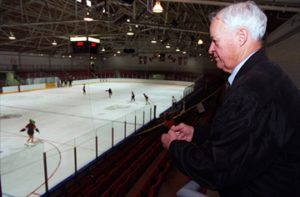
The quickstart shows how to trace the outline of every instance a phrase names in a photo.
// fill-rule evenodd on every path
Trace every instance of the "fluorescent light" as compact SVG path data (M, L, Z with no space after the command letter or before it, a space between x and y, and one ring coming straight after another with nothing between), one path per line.
M88 41L95 42L96 43L100 43L100 39L89 37L88 36Z
M81 41L87 41L87 37L81 37L83 36L79 37L70 37L70 41L72 42Z
M70 41L72 42L83 41L88 41L98 43L100 43L100 39L95 38L91 37L80 36L76 36L74 37L70 37Z

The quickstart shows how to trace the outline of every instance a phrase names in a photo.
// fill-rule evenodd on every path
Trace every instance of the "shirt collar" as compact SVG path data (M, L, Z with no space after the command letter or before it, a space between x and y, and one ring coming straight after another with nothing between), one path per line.
M252 53L239 63L234 69L228 78L228 81L231 86L238 72L244 64L256 51Z

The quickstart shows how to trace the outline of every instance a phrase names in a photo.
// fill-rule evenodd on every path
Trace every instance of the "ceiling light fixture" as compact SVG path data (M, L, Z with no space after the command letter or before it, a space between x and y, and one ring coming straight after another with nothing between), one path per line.
M133 32L131 27L129 27L129 32L128 30L127 35L132 36L134 35L134 32Z
M156 43L157 43L156 39L154 37L151 41L151 43L155 44Z
M100 39L91 37L88 37L88 41L98 43L100 43Z
M153 8L152 9L153 12L156 13L162 13L163 11L163 9L160 3L160 0L156 0L156 2Z
M70 41L72 42L83 41L87 41L87 37L81 36L73 36L75 37L70 37Z
M92 7L92 3L91 0L86 0L86 4L88 7Z
M91 37L81 36L73 36L75 37L70 37L70 41L72 42L83 41L87 41L96 43L100 43L100 39Z
M84 21L92 21L95 20L91 17L89 12L87 11L85 18L84 16Z
M10 32L9 35L8 39L9 38L11 40L15 40L16 38L12 32Z
M202 39L199 39L198 41L198 45L202 45L203 43Z
M177 46L176 51L177 52L181 51L180 50Z
M160 0L156 0L155 4L152 9L152 12L157 13L162 13L164 10L160 4Z
M52 43L53 46L56 46L57 44L56 40L55 39Z

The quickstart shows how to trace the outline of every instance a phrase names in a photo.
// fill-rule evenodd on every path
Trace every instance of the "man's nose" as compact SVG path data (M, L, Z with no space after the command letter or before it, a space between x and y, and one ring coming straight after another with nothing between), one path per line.
M213 54L214 50L213 42L212 44L211 42L208 52L209 54Z

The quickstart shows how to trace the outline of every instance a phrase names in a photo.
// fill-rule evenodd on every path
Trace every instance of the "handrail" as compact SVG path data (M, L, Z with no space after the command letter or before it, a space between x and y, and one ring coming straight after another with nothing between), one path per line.
M182 116L186 114L190 111L196 108L197 107L197 103L196 105L194 105L190 107L186 110L182 111L178 114L172 117L173 119L178 118L181 116ZM142 132L137 133L136 135L141 135L147 133L156 129L164 125L163 121L162 123L155 125L155 126L145 130ZM198 103L204 102L210 98L214 96L221 90L222 90L223 87L220 87L211 94L204 98L199 102Z

